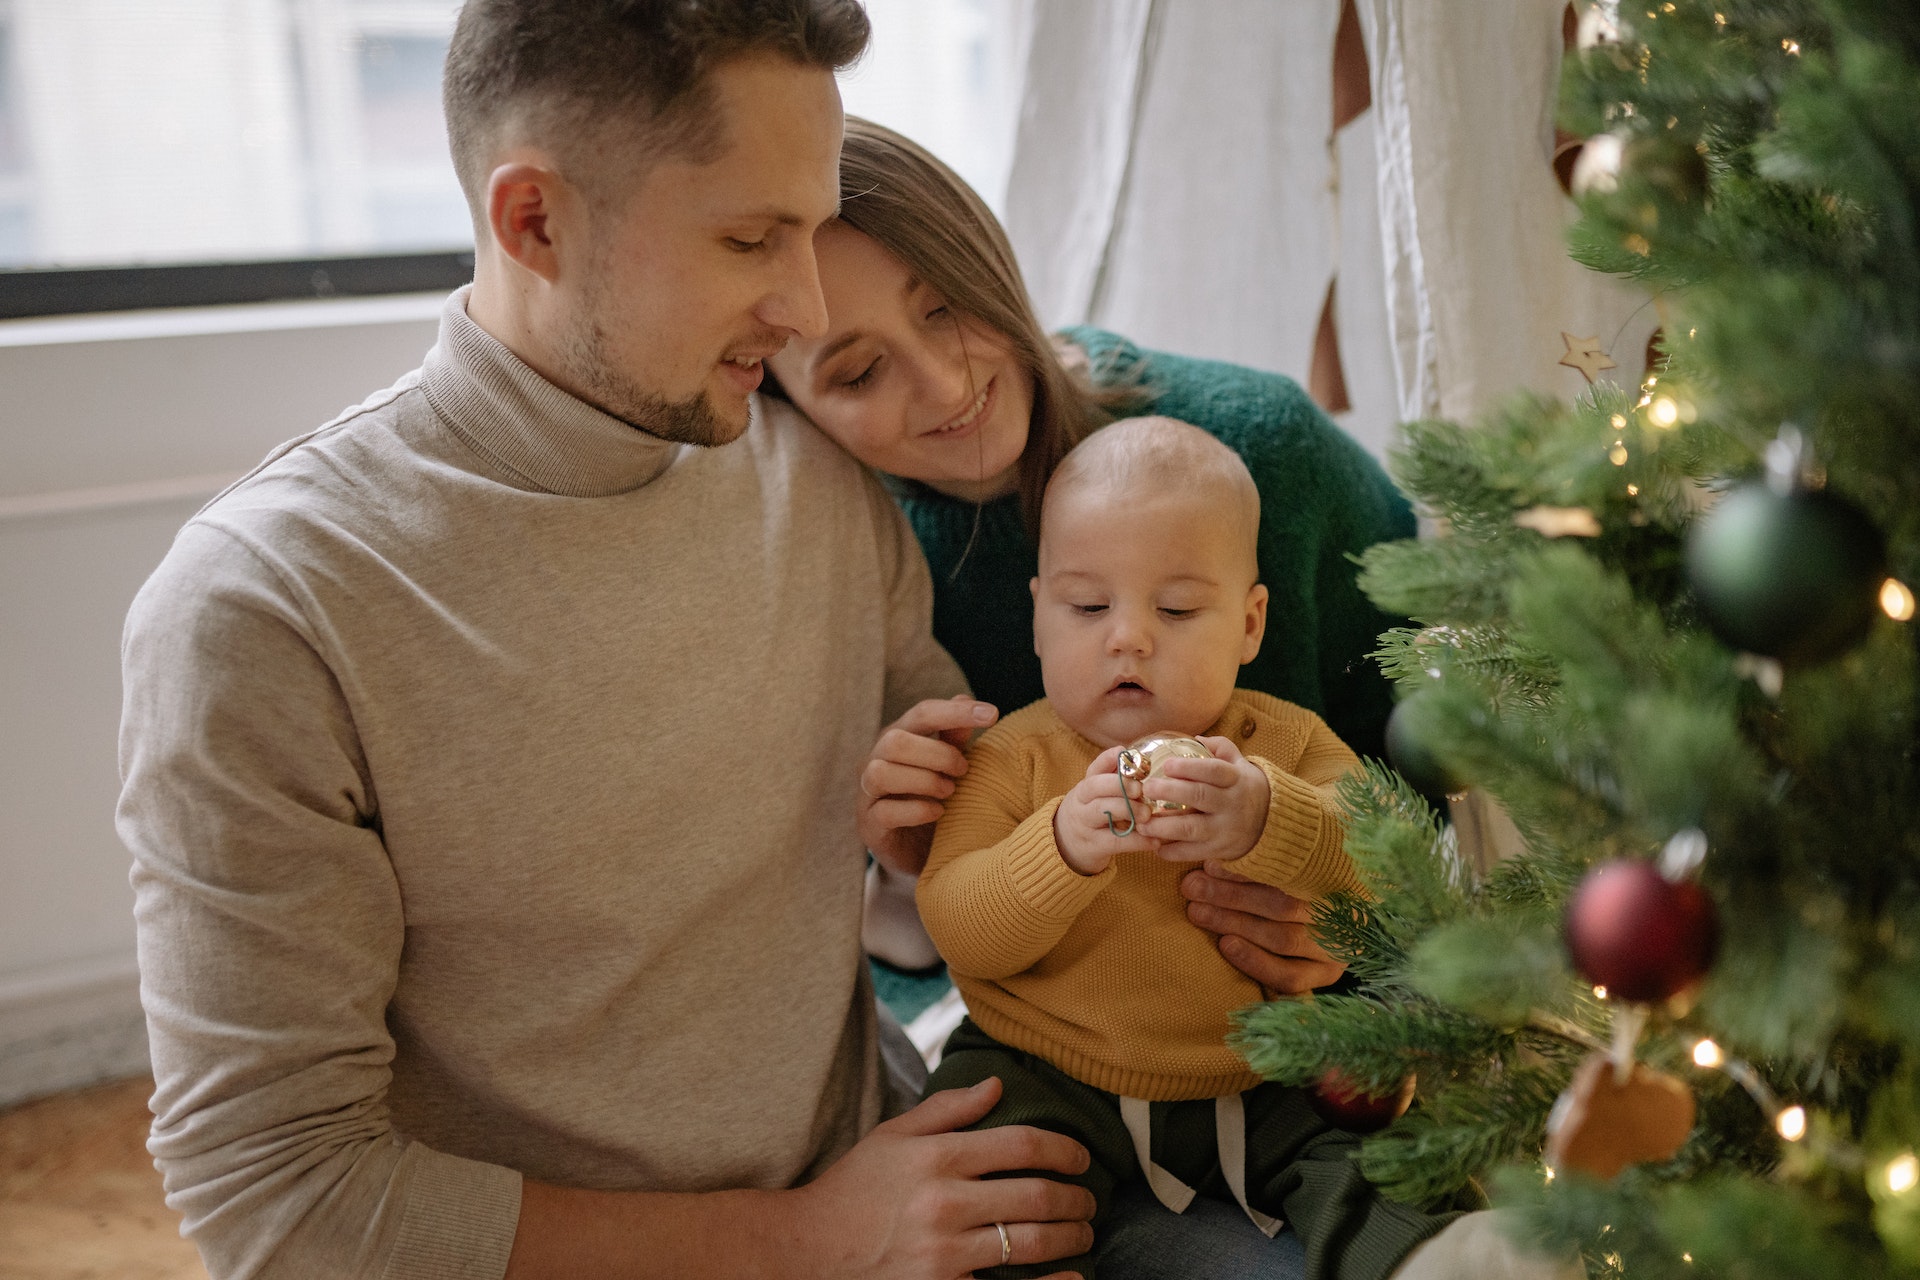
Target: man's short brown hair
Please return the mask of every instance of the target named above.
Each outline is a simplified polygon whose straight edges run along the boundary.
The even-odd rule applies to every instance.
[[[453,162],[478,224],[484,217],[488,155],[507,137],[548,148],[569,172],[564,176],[599,197],[625,188],[653,158],[671,155],[697,159],[709,158],[723,146],[708,77],[716,66],[738,56],[765,52],[832,72],[848,65],[865,50],[870,26],[858,0],[466,0],[452,38],[442,90]]]

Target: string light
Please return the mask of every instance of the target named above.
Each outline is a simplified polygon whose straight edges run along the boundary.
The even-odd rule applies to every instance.
[[[1890,1191],[1896,1194],[1904,1194],[1913,1190],[1920,1182],[1920,1161],[1913,1153],[1908,1152],[1889,1163],[1885,1171],[1885,1178]]]
[[[1884,612],[1895,621],[1904,622],[1912,619],[1916,611],[1916,600],[1912,591],[1897,579],[1889,577],[1883,582],[1879,594],[1879,602]]]
[[[1682,1256],[1682,1261],[1690,1264],[1693,1262],[1693,1258],[1690,1252],[1683,1252]]]
[[[1652,402],[1648,416],[1655,425],[1663,429],[1672,428],[1680,419],[1680,410],[1678,404],[1669,396],[1660,396]]]
[[[1724,1055],[1717,1044],[1710,1039],[1703,1039],[1694,1046],[1692,1057],[1695,1063],[1702,1068],[1713,1069],[1720,1067],[1725,1061]]]
[[[1629,453],[1622,441],[1616,440],[1609,451],[1608,456],[1612,463],[1617,466],[1623,466],[1628,461]]]
[[[1625,416],[1621,414],[1615,413],[1609,419],[1610,425],[1617,431],[1624,431],[1627,426],[1627,420]]]
[[[1807,1116],[1804,1108],[1798,1105],[1793,1105],[1781,1111],[1776,1117],[1775,1126],[1781,1137],[1790,1142],[1796,1142],[1802,1139],[1807,1131]]]
[[[1592,989],[1592,993],[1595,999],[1604,1000],[1608,998],[1607,988],[1603,985],[1595,985]]]
[[[1791,56],[1798,56],[1801,52],[1801,48],[1798,42],[1789,38],[1783,38],[1781,43],[1782,49]]]
[[[1638,496],[1639,492],[1639,486],[1630,482],[1625,489],[1629,497]]]

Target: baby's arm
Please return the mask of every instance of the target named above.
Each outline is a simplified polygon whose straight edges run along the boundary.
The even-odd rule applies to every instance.
[[[949,967],[959,975],[996,980],[1024,971],[1048,954],[1113,877],[1110,866],[1086,875],[1070,866],[1055,841],[1055,816],[1064,802],[1060,797],[1034,806],[1030,763],[1017,736],[990,731],[968,752],[968,768],[947,800],[916,895],[922,920]],[[1151,847],[1142,834],[1124,840],[1107,834],[1117,850]],[[1125,829],[1125,808],[1119,799],[1116,776],[1111,806]]]
[[[1148,825],[1148,833],[1162,841],[1161,857],[1179,861],[1220,860],[1232,872],[1310,900],[1356,886],[1334,790],[1337,780],[1358,765],[1357,757],[1317,717],[1291,772],[1265,757],[1244,757],[1228,738],[1201,739],[1217,757],[1213,760],[1171,759],[1146,787],[1149,797],[1193,805],[1194,813],[1155,816]]]

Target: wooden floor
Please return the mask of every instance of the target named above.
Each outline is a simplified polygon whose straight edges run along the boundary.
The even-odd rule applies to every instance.
[[[160,1180],[145,1149],[151,1081],[140,1078],[30,1102],[0,1114],[0,1280],[206,1280],[195,1248],[178,1235],[179,1218],[164,1205]]]

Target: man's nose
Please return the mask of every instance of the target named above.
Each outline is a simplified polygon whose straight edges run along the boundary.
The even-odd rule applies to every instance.
[[[790,256],[791,260],[776,287],[763,301],[759,309],[760,318],[771,326],[782,329],[801,339],[819,338],[827,332],[828,314],[811,237],[803,237]]]

